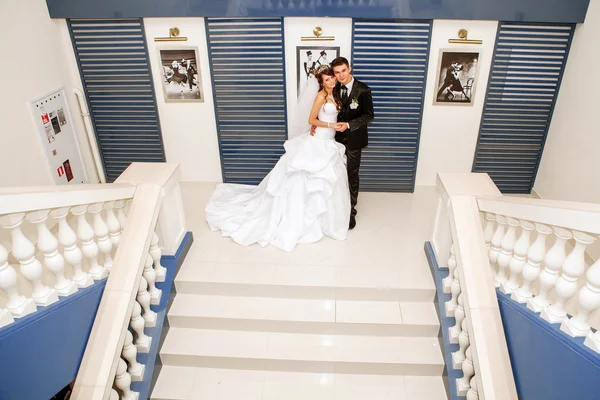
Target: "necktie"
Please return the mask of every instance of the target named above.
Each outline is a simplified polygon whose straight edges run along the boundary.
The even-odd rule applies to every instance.
[[[341,89],[342,91],[342,96],[341,98],[342,102],[346,102],[348,98],[348,91],[346,86],[344,85],[343,84]]]

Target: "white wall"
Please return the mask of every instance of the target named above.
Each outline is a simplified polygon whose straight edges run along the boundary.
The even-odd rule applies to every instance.
[[[45,0],[23,0],[14,2],[0,1],[0,53],[2,57],[3,72],[0,76],[0,86],[3,92],[0,101],[0,186],[50,185],[54,184],[50,170],[44,158],[42,146],[29,109],[29,101],[46,94],[62,86],[66,88],[69,104],[90,182],[97,182],[97,176],[76,99],[71,89],[78,84],[78,77],[67,62],[69,54],[73,52],[70,42],[65,43],[64,29],[66,29],[64,21],[50,20]]]
[[[352,23],[352,18],[315,18],[297,17],[295,18],[284,18],[285,52],[286,78],[288,121],[288,132],[291,132],[290,128],[293,121],[294,112],[297,101],[297,74],[296,61],[297,55],[296,46],[303,46],[308,47],[312,46],[319,47],[340,47],[340,55],[351,61]],[[301,37],[306,36],[313,36],[313,29],[318,26],[323,29],[323,36],[334,36],[336,40],[330,41],[301,41]]]
[[[198,181],[221,182],[222,178],[218,141],[208,55],[206,32],[203,18],[145,18],[144,23],[150,60],[156,93],[161,128],[167,161],[173,163],[180,163],[183,181]],[[200,71],[205,101],[201,103],[165,103],[162,85],[162,70],[157,48],[176,48],[181,46],[198,47]],[[153,38],[168,36],[169,28],[176,26],[180,28],[181,36],[189,37],[187,42],[155,42]]]
[[[473,159],[477,140],[495,41],[497,26],[497,21],[474,21],[436,20],[433,25],[432,38],[427,79],[426,91],[417,168],[416,185],[435,185],[435,179],[438,172],[471,172]],[[434,96],[437,91],[436,84],[440,49],[451,49],[480,50],[479,70],[475,90],[473,106],[433,105]],[[457,33],[460,28],[468,29],[469,38],[483,40],[483,45],[465,45],[449,44],[448,39],[457,37]]]
[[[591,0],[585,22],[577,26],[558,97],[534,188],[540,197],[547,199],[600,203],[600,165],[598,161],[600,150],[600,81],[598,77],[598,66],[600,62],[600,0]]]

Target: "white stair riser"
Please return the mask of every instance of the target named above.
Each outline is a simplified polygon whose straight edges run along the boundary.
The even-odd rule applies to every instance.
[[[168,315],[168,322],[170,326],[183,328],[225,330],[260,331],[291,333],[327,334],[352,335],[385,336],[430,337],[437,337],[439,330],[439,325],[378,324],[364,323],[321,322],[309,321],[288,321],[233,318],[200,317],[177,315]]]
[[[231,369],[280,371],[297,372],[312,372],[316,373],[333,371],[343,374],[365,374],[388,375],[429,376],[440,376],[443,372],[444,366],[440,364],[408,363],[384,363],[302,360],[282,360],[259,358],[246,358],[172,354],[161,353],[160,358],[163,365],[174,366]]]
[[[275,285],[202,282],[181,281],[175,280],[176,293],[230,296],[287,298],[306,299],[322,299],[333,298],[337,300],[358,301],[399,301],[422,302],[432,302],[435,296],[435,289],[429,289],[376,288],[346,287],[287,286]]]

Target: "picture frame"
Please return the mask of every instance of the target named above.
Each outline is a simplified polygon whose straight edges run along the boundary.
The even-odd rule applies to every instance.
[[[481,50],[469,48],[461,49],[452,48],[454,49],[441,49],[439,54],[438,65],[436,72],[436,82],[433,105],[453,105],[472,106],[473,104],[478,78]]]
[[[163,88],[164,98],[164,102],[205,102],[204,98],[198,52],[197,47],[166,47],[157,49],[159,57],[161,72],[161,84]]]
[[[301,95],[305,88],[308,80],[308,76],[313,73],[315,69],[321,65],[329,65],[332,60],[340,56],[340,47],[314,46],[296,46],[296,62],[297,66],[296,70],[297,74],[297,93],[298,97]]]

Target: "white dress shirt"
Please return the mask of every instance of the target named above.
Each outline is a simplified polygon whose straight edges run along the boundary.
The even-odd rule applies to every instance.
[[[347,94],[349,97],[353,86],[354,80],[353,76],[351,80],[351,81],[345,85],[340,84],[342,85],[340,86],[346,86],[347,90]],[[342,95],[342,87],[340,87],[340,98]],[[348,122],[346,122],[348,130],[350,129],[350,126]]]
[[[354,81],[354,78],[352,78],[350,82],[345,85],[342,85],[341,83],[340,90],[340,98],[342,94],[342,90],[341,86],[346,86],[347,90],[348,97],[349,95],[350,97],[350,93],[352,89]]]

